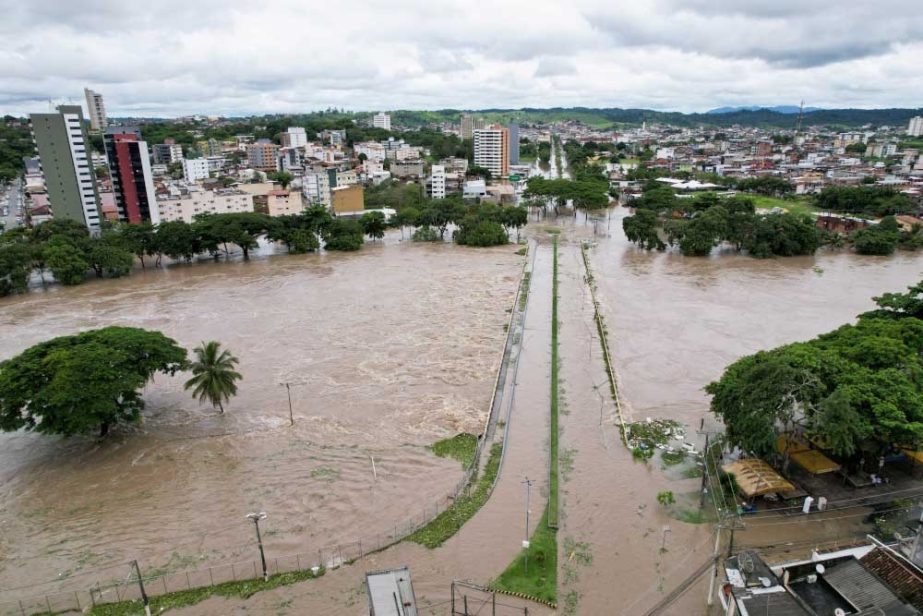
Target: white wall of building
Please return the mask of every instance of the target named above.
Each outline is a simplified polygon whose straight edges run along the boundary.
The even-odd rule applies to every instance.
[[[446,195],[446,182],[445,167],[441,165],[433,165],[431,169],[431,188],[432,198],[437,199],[443,199]]]
[[[373,127],[391,131],[391,119],[389,114],[381,112],[374,115],[372,123]]]
[[[229,213],[254,212],[253,196],[244,192],[231,190],[223,191],[216,191],[191,190],[178,197],[162,197],[156,201],[161,223],[180,220],[189,223],[193,222],[196,215],[207,213]]]
[[[206,158],[198,158],[194,159],[187,159],[183,161],[184,180],[188,183],[194,183],[200,180],[209,178],[209,160]]]

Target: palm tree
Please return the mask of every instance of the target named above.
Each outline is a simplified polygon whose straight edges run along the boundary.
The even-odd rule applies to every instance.
[[[243,376],[234,370],[234,366],[239,362],[228,350],[221,350],[219,341],[209,341],[194,349],[196,359],[191,365],[193,377],[184,384],[185,389],[193,388],[192,395],[200,401],[207,400],[224,412],[223,403],[238,392],[236,382]]]

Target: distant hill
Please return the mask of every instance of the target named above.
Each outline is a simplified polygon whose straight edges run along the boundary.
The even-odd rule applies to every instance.
[[[491,109],[473,110],[467,112],[490,122],[549,123],[576,120],[596,129],[621,128],[639,126],[644,122],[666,124],[681,127],[694,127],[701,126],[718,128],[736,125],[783,129],[793,129],[798,121],[797,107],[794,112],[783,112],[762,108],[751,110],[746,109],[716,113],[686,113],[637,109],[611,108],[558,108]],[[856,128],[866,125],[879,126],[905,126],[910,118],[923,113],[923,109],[806,109],[803,124],[845,129]],[[437,122],[458,122],[463,111],[453,109],[425,111],[392,110],[392,123],[411,128]]]
[[[745,111],[755,111],[766,110],[784,114],[796,114],[800,112],[800,107],[793,105],[781,105],[779,106],[751,106],[721,107],[713,109],[706,112],[708,114],[724,114]],[[804,112],[822,111],[822,108],[812,107],[805,107]]]

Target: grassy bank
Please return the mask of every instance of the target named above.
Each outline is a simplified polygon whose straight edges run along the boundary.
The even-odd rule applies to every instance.
[[[808,198],[785,199],[760,195],[745,193],[744,195],[754,201],[756,207],[762,209],[782,208],[793,214],[798,214],[815,215],[819,210],[812,205],[812,201]]]
[[[549,473],[549,499],[547,521],[550,526],[557,528],[558,524],[558,474],[559,388],[558,326],[558,237],[553,235],[553,264],[552,297],[551,348],[550,418]]]
[[[487,500],[498,471],[502,449],[502,443],[495,443],[492,447],[483,475],[478,478],[476,472],[472,477],[469,489],[458,497],[453,504],[425,526],[411,534],[407,539],[432,549],[438,547],[457,532],[480,508]]]
[[[442,440],[433,444],[431,448],[434,454],[439,457],[450,457],[458,460],[465,469],[469,468],[473,463],[475,458],[477,447],[477,437],[469,433],[461,433],[451,438]]]
[[[557,560],[557,550],[556,531],[548,525],[548,512],[547,508],[530,539],[530,546],[528,550],[523,550],[520,554],[500,576],[490,584],[491,588],[513,593],[520,593],[552,604],[556,604]]]
[[[260,579],[231,582],[170,593],[150,598],[151,612],[155,613],[195,605],[213,596],[245,599],[257,593],[319,577],[324,574],[323,568],[316,576],[309,570],[277,574],[270,577],[267,582]],[[86,613],[92,616],[136,616],[144,613],[143,603],[139,600],[114,603],[97,604]]]

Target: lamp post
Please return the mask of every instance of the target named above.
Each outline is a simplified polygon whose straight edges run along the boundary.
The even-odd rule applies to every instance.
[[[151,612],[149,598],[145,591],[141,574],[138,562],[135,559],[132,563],[137,576],[141,596],[146,616],[151,616]]]
[[[290,414],[290,425],[292,426],[294,425],[293,414],[292,402],[290,388],[290,383],[287,382],[283,384],[286,388],[288,397],[288,402]]]
[[[260,534],[259,525],[260,520],[266,519],[267,515],[265,512],[254,513],[250,512],[245,517],[254,522],[257,540],[260,553],[262,568],[263,580],[268,582],[268,573],[267,566]]]
[[[526,485],[526,500],[525,523],[525,538],[522,543],[522,547],[525,549],[524,558],[524,572],[528,573],[528,550],[530,546],[529,537],[530,498],[532,481],[527,476],[522,483]]]

